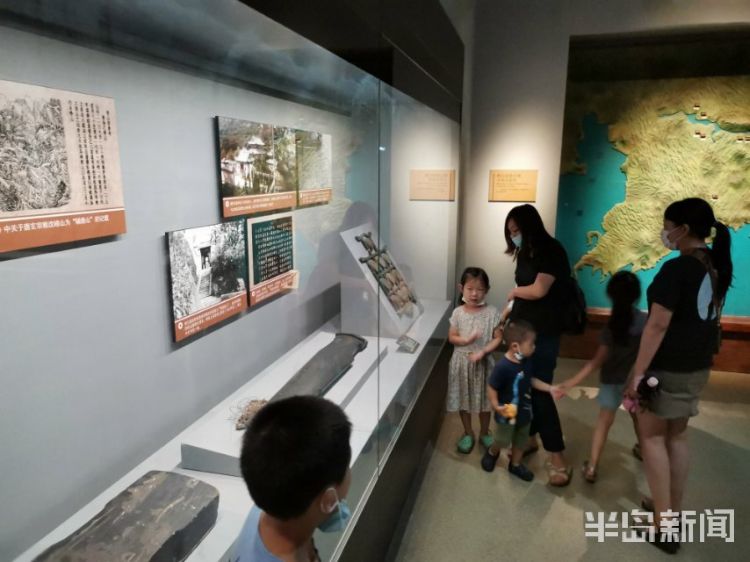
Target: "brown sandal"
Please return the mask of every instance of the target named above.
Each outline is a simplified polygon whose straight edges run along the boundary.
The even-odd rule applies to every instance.
[[[564,487],[571,483],[573,469],[569,466],[562,468],[558,468],[550,464],[547,467],[549,481],[548,484],[555,487]]]
[[[583,476],[586,481],[590,483],[595,483],[597,479],[597,471],[595,466],[591,464],[587,459],[583,464],[582,471]]]

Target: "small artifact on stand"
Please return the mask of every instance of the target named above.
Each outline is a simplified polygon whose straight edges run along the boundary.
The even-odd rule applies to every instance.
[[[136,481],[110,501],[99,513],[71,535],[47,549],[36,558],[34,562],[109,562],[168,561],[179,562],[187,558],[214,525],[217,518],[219,498],[218,490],[205,482],[172,472],[150,471]]]
[[[235,428],[238,430],[245,430],[249,425],[253,418],[268,401],[261,399],[251,399],[241,407],[235,422]]]

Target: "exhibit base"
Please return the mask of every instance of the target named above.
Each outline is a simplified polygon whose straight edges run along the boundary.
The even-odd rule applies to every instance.
[[[239,461],[243,432],[235,429],[233,420],[241,409],[243,404],[256,399],[270,399],[320,350],[333,341],[336,333],[335,327],[330,323],[307,338],[206,414],[199,426],[194,428],[184,439],[181,446],[182,468],[205,472],[241,476]],[[375,371],[378,363],[388,354],[388,346],[379,346],[377,338],[368,337],[366,348],[356,355],[350,368],[324,396],[345,409],[362,386]]]

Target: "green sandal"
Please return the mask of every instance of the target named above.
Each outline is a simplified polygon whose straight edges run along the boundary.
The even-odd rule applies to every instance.
[[[494,443],[494,437],[490,434],[485,434],[480,437],[480,441],[482,445],[485,449],[490,449]]]
[[[457,441],[457,449],[459,453],[465,454],[469,454],[473,450],[474,444],[474,440],[473,436],[469,435],[464,435]]]

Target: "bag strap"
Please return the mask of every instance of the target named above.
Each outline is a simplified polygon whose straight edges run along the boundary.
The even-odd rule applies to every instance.
[[[716,312],[717,313],[716,320],[717,325],[720,325],[721,316],[724,303],[723,299],[720,299],[718,295],[718,274],[713,264],[707,249],[703,248],[698,248],[689,254],[702,263],[706,269],[711,282],[712,292],[712,301],[711,305]]]

